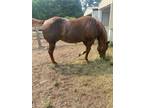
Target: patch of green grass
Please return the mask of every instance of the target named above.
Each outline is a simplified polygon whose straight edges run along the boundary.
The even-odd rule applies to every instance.
[[[47,101],[45,101],[43,108],[54,108],[54,107],[51,102],[49,98],[48,97]]]
[[[57,82],[55,82],[54,85],[55,87],[59,87],[60,84]]]
[[[54,107],[50,105],[48,106],[46,107],[48,108],[54,108]]]

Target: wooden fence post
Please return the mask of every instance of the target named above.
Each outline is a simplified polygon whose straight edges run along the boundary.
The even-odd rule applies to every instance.
[[[41,48],[42,47],[40,35],[40,34],[36,26],[35,28],[36,32],[37,36],[36,34],[38,43],[38,48]]]

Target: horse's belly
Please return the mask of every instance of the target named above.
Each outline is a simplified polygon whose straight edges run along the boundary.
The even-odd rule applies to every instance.
[[[63,41],[69,43],[78,43],[83,41],[74,41],[62,40]]]
[[[80,37],[72,36],[73,37],[65,36],[60,39],[65,42],[72,43],[82,42],[84,40]]]

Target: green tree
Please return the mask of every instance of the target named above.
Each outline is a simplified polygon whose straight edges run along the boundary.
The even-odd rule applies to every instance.
[[[101,0],[81,0],[82,7],[83,11],[85,11],[87,7],[98,6],[98,4],[99,4]]]
[[[82,8],[80,1],[81,0],[32,0],[32,17],[40,19],[45,19],[55,16],[67,17],[65,16],[74,17],[78,17],[83,15]]]

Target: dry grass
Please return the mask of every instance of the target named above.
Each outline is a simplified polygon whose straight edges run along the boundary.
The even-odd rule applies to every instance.
[[[78,54],[86,48],[81,44],[67,44],[62,42],[58,42],[56,50],[54,55],[56,59],[56,60],[59,64],[60,65],[56,67],[53,65],[51,63],[49,56],[48,56],[46,48],[37,50],[33,50],[33,88],[32,86],[33,92],[33,108],[112,108],[112,74],[112,48],[110,47],[107,52],[107,55],[109,60],[107,61],[101,60],[98,56],[98,54],[96,50],[96,45],[93,45],[92,49],[89,56],[90,63],[88,64],[84,61],[84,56],[78,57]]]

